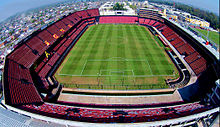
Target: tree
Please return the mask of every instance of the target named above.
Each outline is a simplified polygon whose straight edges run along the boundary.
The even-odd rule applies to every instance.
[[[118,2],[113,6],[113,10],[127,10],[124,8],[124,4],[119,4]]]

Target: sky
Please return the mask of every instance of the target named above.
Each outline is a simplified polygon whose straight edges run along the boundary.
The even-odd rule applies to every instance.
[[[26,10],[39,7],[57,2],[63,1],[65,0],[0,0],[0,21],[2,21],[6,19],[11,16],[12,16],[17,13],[20,12],[26,11]]]
[[[56,2],[65,1],[63,0],[0,0],[0,21],[2,21],[15,14],[19,12],[25,11],[32,8],[36,8],[44,5],[51,4]],[[208,10],[215,13],[219,15],[219,0],[174,0],[174,1],[183,3],[195,6],[203,9]]]
[[[183,4],[191,5],[195,7],[202,8],[200,9],[207,10],[216,14],[219,15],[219,0],[173,0],[176,2],[185,3]]]

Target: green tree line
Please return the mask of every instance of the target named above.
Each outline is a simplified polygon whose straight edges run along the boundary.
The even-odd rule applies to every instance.
[[[218,16],[212,12],[211,12],[197,8],[187,5],[180,3],[175,3],[175,8],[189,13],[193,15],[201,18],[209,22],[210,22],[210,26],[214,28],[214,29],[218,29],[220,28],[219,23],[219,16]],[[174,3],[169,1],[155,0],[149,0],[149,2],[160,3],[160,4],[164,4],[172,6],[173,4]]]
[[[124,8],[124,4],[119,4],[118,2],[113,6],[113,10],[127,10]]]

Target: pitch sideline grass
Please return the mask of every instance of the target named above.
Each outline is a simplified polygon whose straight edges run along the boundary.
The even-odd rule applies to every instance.
[[[160,47],[156,43],[146,28],[142,26],[132,25],[125,25],[102,24],[90,27],[83,35],[68,55],[66,59],[62,64],[60,68],[55,75],[59,82],[65,84],[65,87],[71,87],[88,88],[88,85],[79,85],[82,84],[90,84],[89,88],[99,89],[101,85],[103,87],[100,89],[110,89],[131,89],[149,89],[168,88],[165,84],[164,79],[170,77],[175,77],[174,73],[176,72],[174,65],[168,61]]]

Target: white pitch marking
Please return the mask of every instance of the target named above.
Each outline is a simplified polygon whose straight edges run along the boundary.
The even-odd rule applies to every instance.
[[[86,60],[83,67],[81,72],[80,75],[82,76],[83,73],[87,63],[87,60]]]
[[[150,65],[147,59],[146,60],[146,61],[150,69],[151,74],[153,77],[153,73]]]

